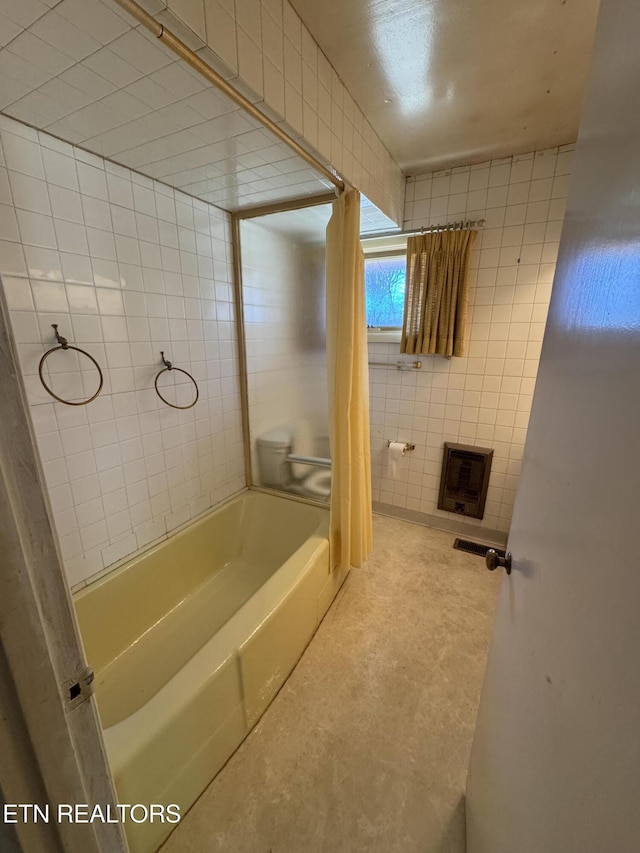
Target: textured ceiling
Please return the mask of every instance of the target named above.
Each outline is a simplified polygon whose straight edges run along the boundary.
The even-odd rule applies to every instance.
[[[599,0],[378,0],[290,0],[398,164],[409,174],[515,154],[571,142],[576,138]]]

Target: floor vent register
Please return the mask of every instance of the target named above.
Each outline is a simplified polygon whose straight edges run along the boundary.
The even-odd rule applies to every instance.
[[[453,547],[459,550],[485,557],[488,550],[494,546],[485,545],[468,540],[456,538]],[[505,551],[495,547],[494,549],[500,557],[505,557]]]

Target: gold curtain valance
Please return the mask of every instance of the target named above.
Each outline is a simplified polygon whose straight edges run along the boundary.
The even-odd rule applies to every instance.
[[[466,229],[437,231],[411,237],[407,241],[406,291],[401,346],[401,352],[406,353],[438,354],[444,356],[463,356],[464,333],[468,307],[468,265],[469,253],[476,236],[475,230]]]

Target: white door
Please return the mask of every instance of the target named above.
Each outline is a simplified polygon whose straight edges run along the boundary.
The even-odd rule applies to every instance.
[[[572,183],[509,546],[513,556],[513,573],[503,578],[473,747],[467,789],[468,853],[638,853],[640,846],[640,5],[637,0],[603,0],[573,171]]]

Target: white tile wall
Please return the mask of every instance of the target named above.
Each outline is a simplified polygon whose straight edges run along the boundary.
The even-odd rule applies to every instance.
[[[507,532],[510,524],[532,400],[567,195],[573,145],[408,178],[404,227],[408,230],[464,218],[487,220],[471,254],[469,314],[465,357],[448,359],[422,355],[423,369],[415,372],[371,368],[371,411],[374,500],[397,507],[465,522],[479,527]],[[494,448],[495,452],[484,520],[465,519],[436,509],[443,447],[445,440]],[[415,442],[416,450],[402,460],[397,480],[386,477],[386,438]],[[397,359],[398,344],[370,344],[370,354],[383,361]]]
[[[0,107],[7,114],[138,171],[226,209],[324,191],[329,183],[228,98],[185,64],[111,2],[87,0],[77,18],[74,0],[63,0],[52,11],[43,6],[41,16],[26,30],[0,50]]]
[[[170,27],[177,20],[201,37],[204,12],[208,50],[213,53],[213,64],[228,77],[238,76],[277,118],[285,119],[290,128],[393,221],[401,222],[404,190],[403,175],[376,133],[291,5],[287,0],[237,0],[231,3],[218,0],[167,0],[167,23]]]
[[[330,183],[187,65],[110,0],[50,0],[51,9],[35,0],[37,11],[27,15],[15,2],[5,8],[12,40],[0,40],[0,109],[9,115],[228,210],[322,192]],[[166,0],[145,0],[143,5],[261,108],[357,187],[390,218],[401,220],[404,177],[286,0],[224,2],[197,0],[172,0],[168,10]]]
[[[0,268],[66,571],[73,587],[81,584],[107,567],[168,533],[245,486],[231,274],[228,216],[216,208],[0,116]],[[73,343],[89,351],[104,368],[105,386],[99,397],[88,406],[70,407],[54,401],[42,388],[37,373],[40,356],[54,343],[52,323]],[[190,371],[199,383],[200,399],[194,408],[178,411],[163,405],[152,388],[162,349],[176,366]],[[98,386],[95,370],[69,353],[55,353],[49,361],[51,385],[63,395],[89,395]],[[179,389],[183,404],[191,390]]]

